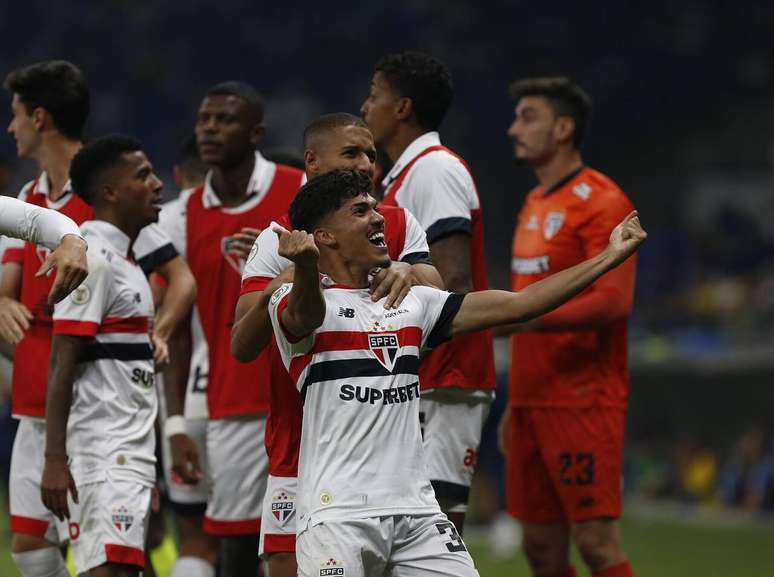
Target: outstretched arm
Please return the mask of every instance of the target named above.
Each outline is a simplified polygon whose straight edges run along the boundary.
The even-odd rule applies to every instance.
[[[582,291],[602,275],[619,265],[635,252],[640,243],[644,241],[647,235],[640,225],[636,210],[625,218],[611,233],[609,245],[604,251],[592,258],[531,285],[517,293],[502,291],[485,291],[468,293],[450,327],[451,334],[467,333],[503,325],[528,321],[552,310]]]

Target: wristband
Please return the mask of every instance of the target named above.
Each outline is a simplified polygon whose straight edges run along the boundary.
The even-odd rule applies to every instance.
[[[165,420],[163,429],[165,438],[169,438],[175,435],[182,434],[186,434],[186,424],[185,417],[181,415],[171,415]]]

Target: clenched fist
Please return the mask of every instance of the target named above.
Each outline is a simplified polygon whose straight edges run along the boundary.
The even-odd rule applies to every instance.
[[[642,242],[647,238],[647,234],[642,227],[639,220],[637,211],[632,211],[620,224],[615,227],[611,233],[608,246],[606,250],[614,259],[617,264],[622,262],[634,253]]]
[[[279,244],[278,251],[279,255],[288,259],[299,266],[315,266],[319,258],[319,250],[315,243],[313,235],[303,231],[295,230],[291,232],[279,225],[275,225],[272,229],[279,237]]]

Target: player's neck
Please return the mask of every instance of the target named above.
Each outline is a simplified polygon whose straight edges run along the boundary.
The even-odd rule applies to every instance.
[[[101,220],[109,223],[113,225],[129,237],[129,241],[128,254],[123,256],[129,256],[132,252],[133,245],[140,231],[143,227],[129,220],[126,215],[114,210],[110,207],[100,208],[102,207],[95,207],[94,216],[95,220]]]
[[[333,280],[335,284],[344,285],[355,288],[365,288],[369,286],[368,279],[369,270],[347,262],[338,255],[334,254],[328,254],[323,250],[320,255],[319,264],[319,271]]]
[[[551,159],[542,164],[533,167],[537,178],[544,191],[549,189],[568,175],[582,166],[582,159],[579,151],[575,149],[560,149]]]
[[[57,135],[52,135],[45,140],[36,154],[36,160],[40,169],[45,172],[49,180],[49,200],[56,201],[64,195],[64,188],[69,179],[69,172],[72,159],[82,146],[81,141],[67,139]]]
[[[230,207],[237,206],[243,203],[251,191],[246,191],[253,173],[255,165],[255,154],[248,154],[242,161],[235,165],[226,168],[222,167],[213,167],[211,186],[224,207]]]
[[[430,131],[415,124],[399,124],[393,136],[389,141],[384,143],[384,149],[390,159],[393,163],[397,161],[405,150],[418,138]]]

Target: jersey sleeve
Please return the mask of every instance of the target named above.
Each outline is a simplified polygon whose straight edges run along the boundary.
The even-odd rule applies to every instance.
[[[21,265],[24,259],[24,251],[25,241],[21,239],[5,236],[3,239],[1,248],[2,252],[2,264],[15,263]],[[22,202],[26,202],[29,195],[34,188],[36,181],[34,180],[27,183],[21,190],[17,198]]]
[[[54,322],[53,331],[55,335],[59,334],[81,336],[95,336],[107,313],[111,300],[113,275],[109,264],[105,259],[99,256],[95,257],[88,258],[89,273],[85,281],[65,299],[55,305],[53,317]]]
[[[411,175],[411,187],[405,188],[407,195],[401,199],[401,205],[406,207],[416,218],[426,233],[426,239],[429,244],[451,234],[458,233],[471,234],[471,211],[479,207],[475,189],[475,185],[469,173],[460,161],[444,153],[439,152],[425,157],[418,160]]]
[[[164,231],[171,241],[178,254],[186,256],[186,239],[187,201],[192,191],[184,191],[178,198],[163,205],[159,218],[158,226]]]
[[[300,339],[297,338],[288,332],[283,325],[281,318],[283,310],[287,307],[289,294],[292,288],[292,283],[288,283],[283,285],[275,291],[270,300],[269,305],[269,311],[275,337],[285,368],[289,369],[292,359],[307,353],[311,349],[314,342],[314,333]]]
[[[256,240],[248,257],[242,277],[242,283],[240,294],[264,290],[269,283],[291,265],[291,262],[278,254],[279,241],[277,235],[272,229],[274,222],[262,231]]]
[[[179,254],[171,239],[158,224],[150,224],[141,230],[134,244],[133,249],[136,262],[139,264],[145,274],[148,275],[162,265],[177,257]]]
[[[422,227],[418,221],[409,210],[404,209],[406,219],[405,238],[403,249],[399,256],[399,260],[410,264],[423,263],[431,263],[426,235]]]
[[[0,200],[0,233],[7,236],[40,245],[52,250],[56,248],[63,237],[68,234],[80,235],[79,229],[74,221],[62,213],[25,202],[14,198],[2,196]]]
[[[433,348],[450,339],[450,326],[460,307],[464,298],[463,294],[449,292],[430,287],[418,286],[412,287],[411,292],[419,299],[423,306],[422,325],[422,347]]]

